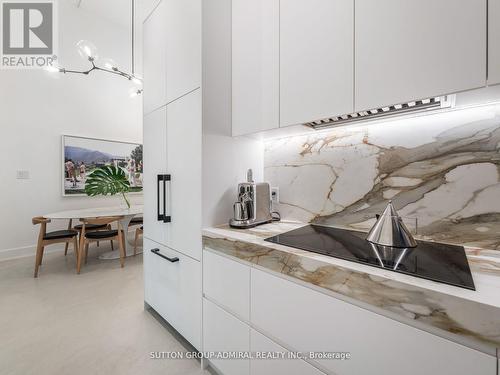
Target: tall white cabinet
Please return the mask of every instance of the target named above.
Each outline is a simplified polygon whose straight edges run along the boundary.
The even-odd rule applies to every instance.
[[[201,0],[161,0],[143,23],[144,109],[144,267],[145,302],[153,308],[194,346],[201,350],[201,186],[202,103],[201,94]]]

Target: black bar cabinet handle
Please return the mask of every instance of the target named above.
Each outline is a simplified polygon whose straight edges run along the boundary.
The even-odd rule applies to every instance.
[[[163,203],[163,213],[164,211],[163,218],[163,222],[166,223],[170,223],[171,221],[171,216],[167,214],[166,207],[167,196],[166,195],[166,185],[167,181],[169,184],[171,180],[171,175],[169,174],[165,174],[167,175],[163,175],[163,194],[164,198]]]
[[[173,263],[178,262],[179,262],[179,258],[177,257],[171,258],[164,255],[159,252],[161,251],[157,248],[153,249],[152,248],[151,252],[161,257],[162,258],[167,260]]]
[[[163,181],[163,175],[159,175],[161,174],[157,175],[157,220],[159,221],[163,221],[164,219],[164,214],[161,214],[160,211],[160,182]]]
[[[164,223],[166,219],[166,198],[167,200],[166,193],[166,186],[165,179],[166,175],[164,175],[162,176],[163,186],[163,215],[162,219]]]

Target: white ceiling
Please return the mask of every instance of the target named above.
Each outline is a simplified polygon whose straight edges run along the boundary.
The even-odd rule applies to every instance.
[[[126,27],[130,28],[131,24],[131,14],[132,0],[73,0],[76,6],[88,12],[93,13],[114,23]],[[136,3],[136,8],[139,6]]]

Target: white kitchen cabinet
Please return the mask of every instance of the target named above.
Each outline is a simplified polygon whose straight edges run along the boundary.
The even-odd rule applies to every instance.
[[[194,260],[187,256],[145,238],[144,243],[144,300],[197,349],[201,351],[201,309],[202,305],[201,288],[201,267],[200,262]]]
[[[200,87],[201,85],[201,0],[161,0],[166,3],[165,9],[166,39],[167,52],[166,66],[167,104],[178,98]]]
[[[143,25],[144,42],[143,46],[144,86],[144,113],[148,113],[200,87],[201,83],[201,0],[162,0],[145,21]]]
[[[199,89],[145,116],[144,121],[144,156],[145,172],[143,177],[144,191],[144,236],[154,241],[183,253],[199,261],[201,257],[201,189],[201,94]],[[161,215],[169,217],[169,221],[162,219]],[[168,180],[162,178],[168,176]]]
[[[237,136],[272,129],[279,127],[279,0],[232,0],[232,128],[233,136]]]
[[[250,330],[249,326],[245,324],[210,301],[203,299],[203,348],[204,352],[217,352],[222,354],[226,353],[249,352],[250,348]],[[250,360],[245,358],[241,359],[231,359],[211,358],[210,361],[222,374],[233,375],[249,375],[250,369]]]
[[[249,321],[250,299],[250,267],[225,257],[216,254],[210,251],[205,251],[203,255],[203,292],[206,297],[214,301],[241,319],[247,322]]]
[[[145,301],[196,348],[201,351],[202,293],[201,268],[201,145],[202,138],[201,87],[201,0],[161,0],[144,22],[144,124],[143,128],[144,140],[144,271]],[[148,0],[149,7],[155,6]]]
[[[167,214],[171,216],[171,222],[166,224],[166,245],[191,257],[200,260],[201,256],[201,196],[202,174],[201,170],[202,126],[201,103],[201,90],[199,89],[167,105],[167,170],[171,178],[167,192]]]
[[[355,0],[355,111],[381,107],[480,87],[486,84],[486,0]]]
[[[280,2],[280,126],[300,124],[332,116],[345,114],[353,112],[353,93],[354,5],[354,0],[287,0]]]
[[[164,17],[166,9],[166,1],[162,1],[143,23],[143,85],[144,89],[143,104],[143,112],[147,114],[167,103],[167,88],[166,84],[167,76],[166,68],[167,28]]]
[[[495,375],[497,362],[495,357],[480,352],[406,325],[305,287],[252,268],[251,273],[251,322],[253,327],[296,350],[306,352],[350,352],[351,360],[317,360],[319,364],[330,371],[344,375],[355,375],[369,373],[375,375],[411,375],[430,374],[451,375]]]
[[[500,0],[488,0],[488,76],[488,85],[500,84]]]
[[[250,339],[250,349],[252,353],[261,353],[265,355],[268,353],[284,355],[284,358],[274,359],[252,359],[250,363],[250,375],[324,375],[324,373],[303,360],[290,357],[288,351],[265,336],[251,328]]]

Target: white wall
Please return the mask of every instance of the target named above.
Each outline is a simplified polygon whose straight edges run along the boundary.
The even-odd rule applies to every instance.
[[[39,228],[31,225],[31,217],[67,209],[119,204],[118,197],[100,198],[74,197],[61,197],[61,134],[67,134],[136,142],[142,142],[142,106],[140,98],[130,99],[128,90],[133,86],[125,79],[100,72],[89,76],[53,74],[38,70],[25,71],[0,70],[0,124],[2,145],[0,149],[1,175],[0,194],[0,259],[32,252]],[[130,69],[130,31],[122,26],[112,24],[92,14],[76,8],[72,0],[59,1],[59,58],[61,65],[71,68],[85,68],[88,64],[77,54],[75,43],[82,39],[89,39],[98,47],[100,56],[110,56],[126,69]],[[30,180],[16,180],[16,170],[29,170]],[[50,229],[68,225],[60,222],[51,224]],[[137,196],[132,199],[139,203],[143,198]]]
[[[237,183],[245,181],[247,168],[253,168],[256,181],[263,181],[263,142],[244,137],[236,138],[231,138],[231,0],[211,0],[203,2],[203,226],[209,226],[227,223],[232,214],[232,205],[236,198]]]

